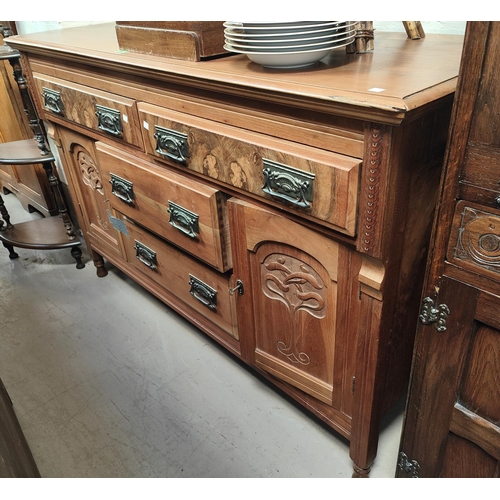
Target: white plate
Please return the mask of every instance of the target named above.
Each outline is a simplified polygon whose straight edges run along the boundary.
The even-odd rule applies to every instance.
[[[278,56],[274,55],[260,54],[247,54],[247,57],[254,62],[264,67],[276,69],[289,69],[302,68],[314,65],[320,60],[327,56],[329,52],[328,48],[326,51],[322,51],[306,52],[298,54],[287,54]]]
[[[224,48],[229,51],[244,54],[252,61],[264,67],[279,69],[286,69],[301,68],[311,66],[328,55],[332,49],[320,49],[303,51],[287,52],[262,53],[235,49],[225,44]],[[339,47],[347,45],[347,43],[337,46]]]
[[[356,31],[354,29],[349,31],[332,35],[327,35],[312,37],[286,38],[282,39],[281,38],[269,40],[270,39],[247,39],[234,37],[226,34],[225,38],[228,43],[235,45],[242,45],[259,47],[268,46],[304,45],[314,43],[320,43],[333,42],[350,37],[354,36]]]
[[[271,29],[286,30],[290,29],[292,30],[305,27],[306,28],[314,28],[320,26],[326,26],[335,25],[344,21],[308,21],[286,22],[264,22],[260,23],[237,21],[225,21],[223,24],[224,27],[233,27],[255,29]]]
[[[350,30],[354,28],[356,22],[352,22],[348,23],[344,22],[342,26],[323,28],[317,30],[295,31],[288,32],[286,31],[282,31],[274,33],[261,33],[257,32],[253,33],[246,33],[240,29],[225,28],[224,34],[236,37],[241,37],[247,39],[260,39],[291,38],[298,36],[314,36],[317,34],[336,34],[340,30],[346,28]]]
[[[326,22],[313,24],[309,22],[299,23],[301,22],[293,23],[271,24],[249,25],[247,23],[228,22],[223,23],[224,27],[228,28],[241,30],[246,33],[256,33],[269,34],[286,32],[291,33],[299,31],[305,31],[316,30],[322,28],[332,28],[338,26],[338,22]]]
[[[352,35],[337,39],[333,41],[299,44],[277,44],[261,46],[251,45],[240,43],[226,42],[226,45],[230,46],[236,49],[244,49],[250,52],[255,53],[263,52],[267,53],[272,52],[300,52],[317,49],[327,48],[331,49],[340,45],[341,46],[351,43],[356,37]]]

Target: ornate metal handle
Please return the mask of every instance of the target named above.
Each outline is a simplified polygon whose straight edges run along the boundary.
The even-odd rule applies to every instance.
[[[96,114],[98,118],[98,128],[103,131],[111,135],[119,137],[122,135],[123,129],[121,118],[121,114],[118,110],[100,105],[96,104]]]
[[[500,207],[500,195],[498,195],[495,200],[495,204]],[[500,185],[500,180],[499,183]]]
[[[44,105],[45,109],[57,114],[62,115],[64,114],[64,106],[61,97],[61,93],[58,91],[44,87],[42,87],[42,96],[44,100]]]
[[[199,233],[199,217],[196,213],[192,212],[169,200],[168,203],[169,205],[168,212],[170,216],[169,224],[177,229],[191,238],[197,238],[197,234]]]
[[[129,205],[133,205],[135,197],[133,190],[133,183],[114,174],[110,173],[110,182],[112,186],[112,194],[114,195]]]
[[[155,125],[155,132],[154,137],[156,140],[156,148],[155,150],[159,155],[167,157],[177,162],[185,164],[189,156],[188,141],[188,135],[179,132]]]
[[[155,271],[157,270],[157,265],[156,252],[149,248],[145,245],[137,240],[134,239],[135,243],[134,249],[136,250],[136,258],[149,268]]]
[[[189,283],[190,287],[190,294],[207,307],[212,310],[216,310],[217,300],[217,291],[199,279],[189,273],[190,278]]]
[[[309,172],[305,172],[267,159],[263,159],[263,166],[264,184],[261,189],[266,193],[272,196],[286,201],[302,208],[310,208],[310,203],[313,199],[313,186],[315,175]]]

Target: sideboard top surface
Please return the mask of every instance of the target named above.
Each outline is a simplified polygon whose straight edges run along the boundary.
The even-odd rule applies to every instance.
[[[283,70],[264,68],[241,54],[197,62],[165,58],[123,51],[118,46],[114,22],[9,37],[8,44],[27,54],[48,55],[76,64],[88,64],[106,69],[176,83],[182,83],[234,95],[250,96],[275,102],[292,103],[302,107],[340,113],[346,115],[372,117],[388,123],[400,123],[412,111],[427,105],[454,92],[461,59],[463,35],[428,34],[423,40],[409,40],[405,33],[375,32],[375,50],[364,54],[347,54],[344,48],[335,49],[317,65],[305,69]]]

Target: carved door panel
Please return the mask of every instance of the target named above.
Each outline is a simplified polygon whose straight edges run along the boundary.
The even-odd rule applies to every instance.
[[[70,172],[66,172],[75,198],[80,208],[79,212],[80,226],[84,230],[87,241],[94,248],[118,255],[122,255],[117,231],[113,225],[113,221],[117,219],[112,212],[110,205],[104,190],[103,182],[95,149],[94,142],[86,137],[72,131],[58,127],[57,131],[66,160],[65,164],[70,168]]]
[[[301,250],[288,245],[264,242],[257,249],[251,262],[251,267],[256,326],[255,333],[255,363],[260,367],[325,402],[331,403],[333,384],[333,362],[337,292],[336,276],[332,277],[320,262]]]
[[[353,366],[348,361],[348,335],[347,320],[349,304],[347,262],[350,252],[339,243],[276,214],[241,201],[231,200],[230,205],[233,251],[237,253],[234,272],[244,283],[245,295],[239,303],[242,310],[238,323],[244,332],[240,337],[250,362],[276,377],[325,403],[341,410],[347,408],[346,398],[350,398],[350,382],[352,377],[345,376],[346,371],[352,374]]]
[[[476,288],[449,278],[444,278],[439,288],[439,304],[445,304],[449,311],[444,330],[436,328],[437,323],[419,324],[415,354],[419,361],[414,366],[397,472],[399,477],[498,477],[500,456],[500,317],[497,313],[500,303],[499,298],[480,291]]]

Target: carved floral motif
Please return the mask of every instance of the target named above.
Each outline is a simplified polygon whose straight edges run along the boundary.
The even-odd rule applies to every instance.
[[[105,195],[101,176],[92,157],[82,146],[75,149],[75,156],[77,164],[79,167],[83,182],[86,185],[104,197]],[[97,223],[106,231],[108,231],[109,227],[108,221],[106,217],[102,215],[94,196],[93,198],[93,203],[95,207]]]
[[[103,185],[100,174],[98,171],[92,158],[85,150],[80,150],[77,154],[77,162],[80,168],[80,171],[82,175],[83,182],[87,185],[96,190],[101,194],[104,194],[103,189]]]
[[[300,260],[290,256],[272,254],[264,260],[261,269],[263,291],[266,296],[273,300],[278,300],[286,305],[290,313],[294,318],[294,329],[290,334],[290,341],[288,345],[283,341],[277,341],[277,350],[291,362],[306,365],[310,363],[310,358],[306,353],[297,351],[295,343],[301,331],[297,316],[298,311],[304,311],[319,319],[326,315],[326,289],[320,276],[311,268]]]

